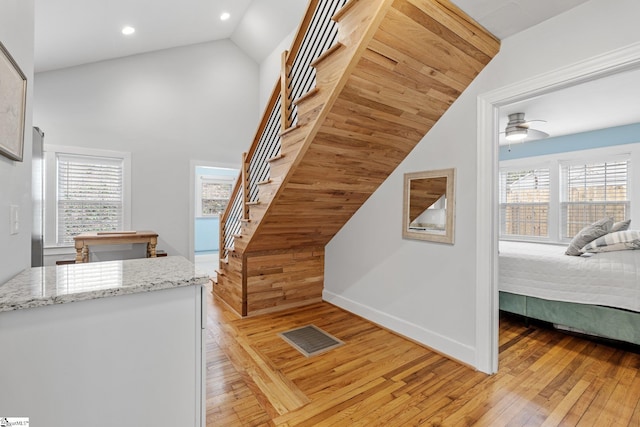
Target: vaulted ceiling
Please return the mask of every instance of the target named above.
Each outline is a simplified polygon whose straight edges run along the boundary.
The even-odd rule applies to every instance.
[[[286,36],[296,29],[307,6],[308,0],[168,0],[161,2],[148,0],[35,0],[35,62],[36,72],[51,70],[152,51],[214,40],[229,39],[258,63],[262,62]],[[620,75],[501,108],[501,130],[506,124],[507,113],[525,112],[528,119],[545,119],[546,123],[538,122],[536,126],[554,136],[640,121],[634,102],[640,98],[639,72]],[[588,1],[586,0],[451,0],[501,40]],[[120,29],[127,25],[135,27],[137,32],[130,36],[123,36]],[[225,22],[219,19],[224,11],[231,15]],[[615,106],[607,100],[616,99]]]
[[[37,72],[179,46],[229,38],[233,41],[257,62],[261,62],[278,44],[284,37],[296,28],[307,6],[308,0],[167,0],[160,2],[153,0],[35,0],[35,63]],[[502,39],[552,17],[586,1],[582,0],[452,0],[496,36]],[[136,32],[128,37],[121,35],[121,29],[125,26],[136,27]],[[219,19],[223,12],[228,12],[231,16],[226,22]]]

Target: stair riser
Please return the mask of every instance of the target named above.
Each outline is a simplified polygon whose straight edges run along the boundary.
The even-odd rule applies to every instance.
[[[373,24],[374,20],[379,19],[381,13],[383,14],[386,9],[393,0],[367,0],[365,1],[356,1],[350,8],[338,21],[338,42],[348,47],[356,47],[361,44],[361,41],[366,30]]]
[[[298,118],[297,125],[302,126],[307,125],[314,122],[321,111],[325,101],[324,97],[317,94],[314,99],[304,103],[298,106]]]
[[[274,195],[277,191],[279,187],[279,183],[274,183],[268,185],[260,186],[258,190],[259,200],[266,204],[268,204],[272,199]]]
[[[278,179],[282,180],[282,179],[290,169],[291,159],[289,157],[276,161],[270,163],[270,176],[274,178],[274,179]]]

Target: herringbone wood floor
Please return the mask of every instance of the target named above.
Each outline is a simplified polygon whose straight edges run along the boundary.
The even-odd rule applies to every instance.
[[[207,426],[486,426],[640,426],[640,354],[613,346],[564,334],[539,325],[528,327],[518,318],[502,317],[500,330],[500,372],[490,377],[448,359],[329,304],[322,303],[281,314],[272,314],[241,320],[228,311],[224,304],[210,297],[207,338]],[[312,323],[344,341],[346,345],[324,354],[307,359],[277,336],[277,332]]]

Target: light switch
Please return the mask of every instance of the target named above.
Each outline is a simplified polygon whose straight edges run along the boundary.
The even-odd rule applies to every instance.
[[[10,234],[13,235],[18,234],[19,230],[19,206],[15,205],[11,205],[10,208],[11,208],[10,217]]]

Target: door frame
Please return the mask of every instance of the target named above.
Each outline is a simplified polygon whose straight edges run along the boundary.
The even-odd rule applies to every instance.
[[[190,200],[188,212],[189,218],[189,234],[188,239],[189,249],[188,256],[189,254],[189,259],[193,264],[195,261],[195,236],[194,232],[195,224],[195,210],[196,200],[195,187],[196,171],[198,167],[205,167],[240,170],[240,166],[237,164],[229,164],[218,162],[214,162],[194,160],[190,160],[189,179],[189,200]]]
[[[635,43],[609,52],[479,95],[477,101],[477,193],[476,250],[476,367],[483,372],[492,374],[498,371],[499,306],[498,299],[498,231],[499,223],[498,200],[498,161],[499,107],[618,73],[640,68],[640,43]]]

